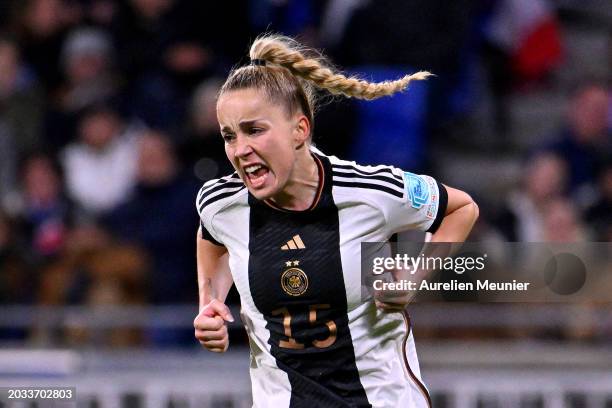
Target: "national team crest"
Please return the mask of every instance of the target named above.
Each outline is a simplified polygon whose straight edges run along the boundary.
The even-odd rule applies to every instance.
[[[284,291],[288,294],[292,296],[299,296],[305,293],[308,287],[308,278],[304,271],[298,268],[293,267],[288,269],[282,274],[281,279],[281,285]]]
[[[430,192],[429,186],[423,177],[409,172],[404,172],[405,185],[407,189],[407,197],[411,204],[412,208],[420,209],[424,205],[428,203]]]

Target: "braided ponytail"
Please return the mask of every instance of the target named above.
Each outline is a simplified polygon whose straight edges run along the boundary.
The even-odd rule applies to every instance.
[[[370,100],[400,92],[408,87],[409,83],[415,80],[423,80],[432,75],[428,72],[421,71],[411,75],[407,75],[397,80],[373,83],[354,77],[333,72],[327,65],[324,58],[320,55],[311,55],[316,51],[305,48],[291,38],[277,35],[266,35],[255,40],[250,49],[250,60],[263,60],[267,62],[285,67],[295,75],[315,84],[319,88],[324,89],[333,94],[340,94],[350,97]]]

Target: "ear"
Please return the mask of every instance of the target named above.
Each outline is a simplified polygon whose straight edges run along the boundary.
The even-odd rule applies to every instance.
[[[301,114],[297,119],[297,123],[294,130],[294,138],[296,150],[302,147],[310,137],[310,132],[311,128],[310,123],[307,117]]]

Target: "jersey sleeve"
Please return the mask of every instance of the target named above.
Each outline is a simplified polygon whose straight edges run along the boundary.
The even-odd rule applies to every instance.
[[[220,246],[224,246],[224,244],[223,244],[213,237],[213,236],[205,226],[203,221],[201,219],[200,221],[200,235],[202,239],[209,241],[216,245]]]
[[[441,223],[446,211],[448,200],[448,194],[445,187],[439,183],[432,177],[425,175],[419,175],[412,173],[394,169],[394,173],[402,176],[404,187],[404,193],[401,200],[390,200],[386,202],[383,209],[390,231],[393,233],[409,229],[415,229],[433,233],[437,230]]]
[[[212,222],[213,215],[210,210],[205,206],[201,204],[204,200],[204,193],[207,186],[208,185],[204,185],[201,189],[197,196],[195,205],[200,219],[200,237],[205,240],[209,241],[214,244],[220,246],[224,246],[214,228]]]

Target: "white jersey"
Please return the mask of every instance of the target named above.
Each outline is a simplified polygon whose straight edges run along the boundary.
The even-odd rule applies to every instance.
[[[198,193],[197,206],[201,219],[202,237],[227,248],[232,276],[241,298],[241,317],[249,336],[251,353],[251,373],[254,407],[431,407],[431,401],[421,377],[409,320],[407,314],[380,312],[371,299],[361,300],[360,244],[365,241],[387,241],[393,233],[409,229],[432,231],[439,226],[446,208],[446,190],[431,177],[412,174],[390,166],[363,166],[312,150],[319,169],[319,186],[316,198],[308,211],[292,211],[275,207],[272,202],[257,200],[250,194],[237,174],[207,182]]]

